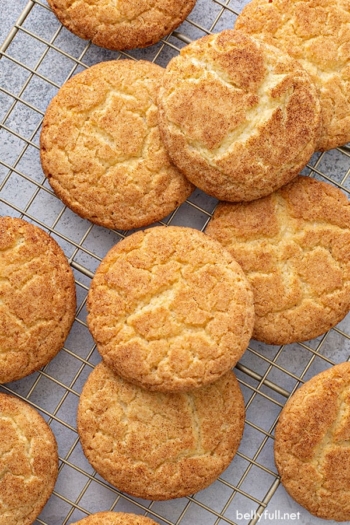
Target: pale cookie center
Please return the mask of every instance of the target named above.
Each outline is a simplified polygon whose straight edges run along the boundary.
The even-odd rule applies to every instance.
[[[178,90],[174,90],[169,97],[169,103],[173,98],[175,109],[171,110],[168,116],[172,124],[176,126],[185,137],[190,149],[198,151],[209,163],[213,163],[224,156],[229,156],[237,146],[237,143],[245,144],[250,138],[258,136],[264,126],[269,122],[276,111],[281,111],[282,118],[286,118],[285,111],[294,89],[290,86],[285,88],[280,96],[274,96],[273,91],[284,83],[283,82],[290,74],[276,74],[270,66],[266,63],[266,74],[256,93],[248,93],[240,88],[229,78],[214,68],[213,64],[192,57],[188,60],[196,69],[198,78],[185,78],[183,89],[189,92],[186,96],[191,102],[192,111],[186,115],[181,108],[177,111],[176,102],[178,95]],[[218,107],[213,107],[213,101],[209,91],[207,102],[203,95],[207,89],[203,83],[212,85],[219,93],[217,99]],[[196,125],[199,121],[204,125],[198,129]],[[224,100],[224,104],[220,106],[220,98]]]

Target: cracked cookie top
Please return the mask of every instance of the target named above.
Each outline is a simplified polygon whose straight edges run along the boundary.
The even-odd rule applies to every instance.
[[[0,432],[1,436],[0,445],[0,525],[28,525],[34,522],[49,498],[54,488],[58,472],[58,456],[56,440],[50,428],[46,422],[35,409],[25,402],[11,395],[0,393]]]
[[[64,253],[54,239],[41,229],[21,219],[1,216],[0,221],[0,384],[16,380],[28,375],[45,365],[56,355],[63,345],[74,320],[76,305],[76,298],[74,276]]]
[[[107,511],[105,512],[101,512],[95,513],[83,519],[73,523],[70,525],[157,525],[154,521],[147,517],[141,515],[137,515],[132,513],[116,512],[111,512]]]
[[[174,393],[151,392],[124,380],[102,362],[92,372],[84,386],[78,408],[78,430],[84,453],[91,464],[101,476],[118,489],[134,496],[146,499],[163,500],[187,496],[204,488],[215,481],[232,460],[238,448],[243,432],[245,411],[243,397],[234,373],[230,371],[215,382],[190,392]]]
[[[338,521],[350,521],[349,493],[350,489],[350,363],[346,362],[335,366],[315,376],[298,389],[288,401],[281,413],[275,434],[275,461],[284,486],[291,496],[311,513],[321,518]]]
[[[247,34],[261,38],[263,41],[273,45],[295,58],[307,70],[318,89],[320,98],[322,121],[320,136],[317,142],[317,149],[326,150],[345,144],[350,139],[350,0],[252,0],[243,10],[236,22],[235,28]]]
[[[181,24],[193,9],[196,0],[119,0],[115,1],[109,0],[48,0],[49,4],[62,24],[75,34],[81,38],[90,40],[96,45],[113,50],[120,50],[146,47],[154,44],[160,40]]]
[[[191,228],[173,227],[156,227],[130,235],[113,247],[104,258],[92,281],[87,301],[89,329],[106,364],[126,379],[149,389],[163,391],[181,391],[199,387],[204,384],[214,381],[234,366],[247,347],[251,336],[254,320],[253,295],[249,284],[240,266],[220,244],[199,231]]]
[[[287,344],[311,339],[320,335],[341,321],[350,309],[350,204],[344,193],[327,183],[301,176],[269,196],[250,203],[237,204],[229,203],[220,203],[206,229],[207,234],[221,243],[241,265],[254,291],[255,307],[255,323],[253,337],[270,344]]]
[[[163,139],[172,160],[196,186],[219,199],[233,202],[254,200],[270,193],[288,182],[299,173],[314,152],[320,125],[320,106],[316,89],[310,77],[298,62],[276,48],[237,31],[225,30],[220,33],[204,37],[183,48],[178,56],[174,57],[167,66],[159,94],[159,123]]]
[[[160,66],[144,61],[121,60],[100,63],[78,74],[65,83],[51,102],[45,114],[41,136],[41,159],[43,170],[53,189],[60,199],[77,214],[95,223],[108,228],[129,229],[145,226],[165,217],[186,199],[194,188],[170,161],[161,140],[158,125],[158,109],[156,101],[164,70]]]

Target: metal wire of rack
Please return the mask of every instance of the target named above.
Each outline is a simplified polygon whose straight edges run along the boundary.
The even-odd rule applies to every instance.
[[[323,521],[312,517],[288,497],[280,485],[273,459],[273,434],[279,413],[288,397],[308,378],[337,362],[348,360],[350,355],[350,315],[322,337],[304,343],[279,347],[269,346],[252,341],[235,370],[245,397],[247,415],[244,436],[238,452],[231,465],[211,487],[190,497],[166,502],[152,502],[138,499],[119,492],[94,472],[83,455],[76,431],[75,417],[80,391],[88,375],[100,359],[86,324],[85,301],[90,282],[96,268],[108,249],[131,232],[108,230],[91,224],[75,215],[56,198],[42,173],[39,156],[39,138],[41,123],[48,103],[64,82],[77,72],[99,61],[125,58],[149,60],[163,66],[187,43],[206,34],[231,27],[247,0],[198,0],[195,9],[177,31],[150,48],[121,53],[101,49],[72,35],[58,21],[44,0],[28,0],[15,24],[11,28],[0,48],[0,214],[21,217],[49,232],[63,248],[75,273],[78,302],[75,322],[63,349],[46,367],[28,377],[1,387],[2,391],[12,393],[27,401],[41,413],[51,426],[58,442],[60,462],[59,475],[54,492],[35,524],[45,525],[66,525],[97,511],[108,510],[131,512],[147,515],[159,524],[184,525],[199,523],[205,525],[248,524],[275,522],[317,524]],[[350,194],[350,150],[347,146],[324,153],[315,153],[303,173],[333,184]],[[217,202],[197,189],[185,203],[160,224],[190,226],[204,231]]]

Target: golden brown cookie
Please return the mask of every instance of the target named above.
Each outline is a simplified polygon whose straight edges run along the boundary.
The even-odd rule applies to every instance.
[[[69,208],[81,216],[95,223],[109,228],[130,229],[148,225],[165,217],[187,198],[194,188],[170,161],[160,138],[157,115],[158,111],[156,100],[164,70],[160,66],[144,61],[121,60],[100,63],[76,75],[63,86],[51,102],[45,115],[41,137],[41,159],[43,170],[55,192]]]
[[[0,393],[0,473],[0,525],[29,525],[34,522],[49,498],[54,488],[58,472],[58,457],[56,440],[49,426],[36,410],[22,400],[8,394]]]
[[[240,266],[222,246],[198,230],[182,227],[163,227],[159,226],[132,234],[113,247],[104,258],[92,281],[87,301],[89,329],[106,364],[127,380],[149,389],[170,392],[192,389],[214,381],[234,366],[247,347],[251,336],[254,320],[253,295],[249,284]]]
[[[8,217],[0,217],[0,384],[19,379],[32,373],[48,363],[60,350],[74,321],[76,302],[74,277],[65,255],[54,239],[41,229],[20,219]]]
[[[154,521],[149,518],[142,516],[130,513],[116,512],[107,512],[99,512],[91,515],[77,522],[72,523],[71,525],[157,525]]]
[[[350,430],[350,363],[346,362],[335,366],[315,376],[298,389],[288,401],[281,413],[275,435],[275,460],[283,485],[293,498],[310,512],[320,518],[339,521],[350,521],[350,450],[349,446]]]
[[[231,370],[215,382],[190,392],[173,394],[148,391],[124,380],[102,362],[91,373],[82,391],[78,409],[77,427],[84,453],[95,470],[110,483],[120,490],[137,497],[156,500],[164,500],[186,496],[205,488],[213,482],[230,463],[238,448],[243,432],[245,410],[242,393],[234,374]]]
[[[195,4],[195,0],[152,0],[119,0],[115,3],[104,0],[77,0],[73,2],[69,0],[48,0],[49,4],[62,24],[79,37],[90,40],[96,45],[113,50],[118,50],[147,47],[156,43],[181,24],[192,10]]]
[[[318,336],[337,324],[350,311],[350,203],[342,192],[329,184],[301,176],[266,198],[249,203],[236,204],[228,203],[219,204],[206,230],[207,234],[221,243],[241,265],[254,291],[256,316],[253,337],[270,344],[286,344],[310,339]]]
[[[172,160],[196,186],[219,199],[233,202],[253,200],[269,194],[294,178],[308,161],[314,150],[319,131],[320,117],[320,106],[315,86],[299,63],[277,49],[236,31],[227,30],[220,33],[202,38],[185,47],[167,66],[159,96],[160,124],[162,136]]]
[[[322,127],[319,139],[317,143],[317,149],[326,150],[336,147],[350,141],[350,5],[349,0],[305,0],[301,1],[279,0],[251,0],[236,21],[235,28],[249,35],[258,37],[286,52],[299,61],[308,72],[318,88],[321,105]]]

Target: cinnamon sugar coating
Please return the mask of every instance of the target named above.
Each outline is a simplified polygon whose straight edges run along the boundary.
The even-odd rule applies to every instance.
[[[245,410],[243,398],[239,385],[231,370],[215,382],[190,392],[173,394],[148,391],[122,379],[111,371],[104,363],[100,363],[90,375],[83,389],[78,408],[78,430],[84,453],[91,464],[101,476],[118,489],[134,496],[146,499],[165,500],[189,495],[210,485],[227,467],[237,451],[243,432]]]
[[[255,305],[255,321],[253,337],[270,344],[286,344],[311,339],[320,335],[341,321],[350,310],[350,204],[343,192],[327,183],[301,176],[269,196],[250,203],[220,203],[206,229],[206,233],[221,243],[241,265],[254,291]]]
[[[279,0],[252,0],[243,10],[236,22],[235,28],[249,35],[257,37],[287,53],[298,61],[310,75],[318,90],[321,104],[322,123],[320,136],[317,142],[317,150],[327,150],[342,145],[350,140],[350,0],[305,0],[301,1]]]
[[[240,266],[220,244],[199,231],[191,228],[170,226],[172,227],[156,227],[130,235],[113,247],[102,261],[93,278],[88,296],[88,326],[97,344],[97,348],[107,365],[124,378],[148,389],[170,392],[193,389],[214,381],[233,367],[246,349],[250,340],[254,321],[253,295],[249,284]]]
[[[225,30],[220,33],[201,38],[182,49],[179,55],[173,58],[167,66],[159,94],[159,122],[163,140],[173,161],[191,182],[210,195],[232,202],[253,200],[269,194],[294,178],[305,165],[314,151],[320,128],[320,106],[316,89],[310,77],[298,62],[279,50],[239,31]]]
[[[9,217],[0,217],[0,224],[0,383],[5,383],[25,377],[48,363],[62,347],[74,320],[76,305],[76,297],[74,277],[65,254],[54,239],[41,229],[21,219]]]
[[[337,365],[315,376],[298,389],[288,401],[281,413],[275,434],[275,459],[282,483],[291,496],[311,513],[320,518],[338,521],[350,521],[350,503],[349,499],[350,481],[350,450],[349,446],[350,428],[350,363],[346,362]]]

